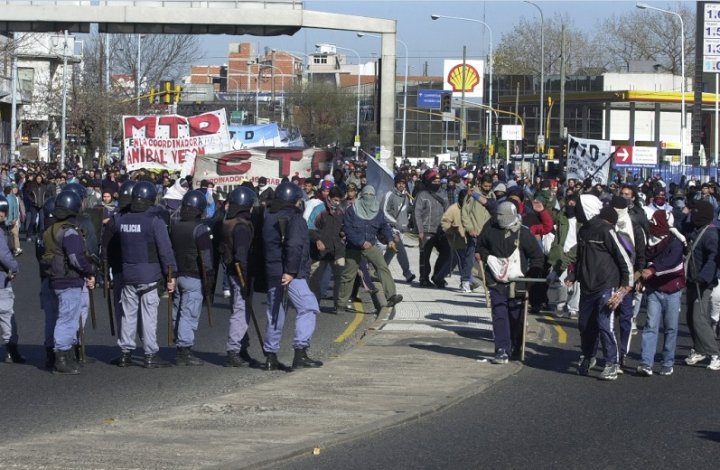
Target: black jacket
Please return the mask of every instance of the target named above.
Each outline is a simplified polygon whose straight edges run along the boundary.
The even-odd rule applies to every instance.
[[[631,286],[631,275],[633,271],[633,267],[625,250],[618,239],[613,227],[596,215],[578,231],[578,250],[577,261],[574,272],[574,279],[580,282],[582,292],[593,294],[609,288],[617,288],[625,286]],[[574,280],[572,275],[570,280]]]
[[[490,254],[501,259],[509,257],[514,251],[518,233],[500,227],[494,219],[492,223],[486,224],[478,237],[476,252],[481,255],[488,282],[494,279],[491,270],[487,268],[486,262]],[[519,245],[522,270],[526,277],[546,277],[543,272],[544,256],[537,240],[531,233],[527,227],[522,226],[519,231],[520,236]]]

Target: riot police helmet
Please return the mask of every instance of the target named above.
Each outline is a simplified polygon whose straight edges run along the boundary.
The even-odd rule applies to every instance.
[[[281,200],[290,203],[294,204],[301,200],[303,196],[303,192],[301,188],[297,185],[289,182],[279,184],[275,191],[275,199]]]
[[[7,216],[9,212],[9,204],[5,196],[1,194],[0,195],[0,212],[4,213]]]
[[[56,196],[50,196],[45,202],[43,206],[43,214],[45,218],[53,217],[52,216],[52,214],[55,208],[55,204]]]
[[[207,200],[205,196],[201,191],[197,190],[190,190],[182,197],[181,207],[186,208],[190,208],[197,209],[200,213],[204,212],[207,206]]]
[[[132,189],[131,196],[132,194],[132,201],[142,200],[150,202],[155,203],[157,192],[154,184],[148,181],[138,181]]]
[[[78,195],[81,200],[85,199],[86,195],[87,195],[87,191],[86,187],[78,183],[69,183],[63,187],[63,191],[69,191],[73,192]]]
[[[136,185],[136,181],[132,180],[127,180],[129,181],[126,181],[120,186],[119,191],[119,197],[126,196],[131,198],[132,196],[132,191],[135,185]]]
[[[248,210],[254,206],[257,200],[257,196],[255,192],[248,187],[242,186],[235,189],[228,195],[227,202],[231,205],[238,206],[242,210]]]
[[[80,196],[72,190],[64,190],[55,197],[55,206],[53,212],[54,217],[60,220],[63,220],[71,216],[77,215],[80,211],[82,206],[82,202]]]

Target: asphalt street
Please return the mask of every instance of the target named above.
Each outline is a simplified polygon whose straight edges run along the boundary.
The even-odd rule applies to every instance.
[[[720,392],[720,372],[706,371],[705,364],[689,367],[680,362],[689,349],[690,341],[684,324],[677,353],[678,360],[673,377],[637,377],[630,369],[614,383],[597,380],[601,368],[596,367],[588,378],[578,376],[574,365],[579,355],[579,336],[574,322],[560,319],[559,324],[568,335],[566,344],[559,344],[557,335],[550,342],[533,345],[525,365],[518,373],[446,410],[348,442],[322,449],[316,456],[309,453],[272,467],[293,470],[306,469],[465,468],[682,468],[715,469],[720,448],[720,414],[717,409]],[[634,336],[632,350],[639,351],[639,336]],[[633,353],[630,365],[635,366],[639,357]],[[532,318],[544,323],[552,323],[540,317]]]
[[[229,300],[223,298],[219,281],[213,308],[214,326],[210,329],[204,307],[196,339],[195,353],[207,363],[199,367],[176,367],[148,370],[141,367],[119,368],[108,363],[120,353],[115,338],[110,335],[107,311],[101,288],[96,289],[94,295],[97,317],[97,330],[93,331],[88,320],[86,327],[87,355],[98,361],[84,367],[78,376],[58,376],[44,369],[45,353],[43,342],[44,317],[39,305],[39,275],[33,245],[23,242],[24,253],[19,258],[20,272],[13,286],[21,352],[29,361],[24,365],[0,363],[0,393],[4,403],[2,417],[3,428],[12,430],[3,440],[21,440],[39,433],[60,432],[137,416],[150,411],[156,411],[235,391],[265,381],[271,381],[282,376],[284,372],[268,372],[246,368],[223,368],[229,313]],[[360,316],[320,313],[316,331],[310,351],[310,356],[326,359],[336,356],[352,345],[375,318],[373,314]],[[175,350],[167,347],[166,300],[160,300],[158,338],[161,346],[160,355],[171,362]],[[279,359],[291,363],[293,354],[291,345],[294,315],[289,315]],[[261,327],[264,332],[264,294],[255,294],[254,305]],[[250,328],[251,352],[256,359],[263,359],[255,332]],[[135,355],[138,365],[142,363],[142,350],[140,341]],[[330,301],[326,300],[320,305],[329,307]],[[373,313],[371,303],[366,310]]]

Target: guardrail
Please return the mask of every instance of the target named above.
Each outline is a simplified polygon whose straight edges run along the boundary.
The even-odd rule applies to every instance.
[[[297,0],[181,0],[0,0],[0,5],[17,6],[90,6],[125,7],[129,6],[140,7],[174,7],[197,8],[238,8],[242,7],[273,8],[303,9],[303,0]]]

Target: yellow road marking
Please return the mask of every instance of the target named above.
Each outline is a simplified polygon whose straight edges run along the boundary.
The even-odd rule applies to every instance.
[[[344,331],[344,332],[335,339],[335,343],[340,343],[344,342],[347,338],[351,336],[352,334],[362,322],[364,318],[363,306],[361,302],[355,302],[353,305],[356,311],[355,316],[353,320]]]
[[[567,334],[563,328],[555,321],[553,317],[547,315],[543,317],[550,322],[553,326],[558,335],[558,342],[561,344],[567,344]]]

